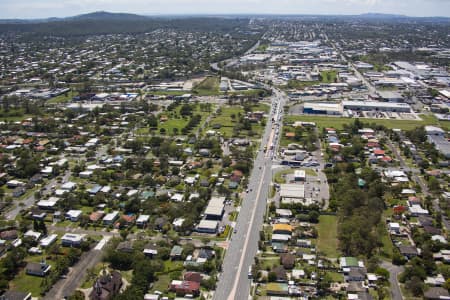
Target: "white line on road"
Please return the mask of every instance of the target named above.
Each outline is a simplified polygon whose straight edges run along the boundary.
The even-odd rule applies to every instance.
[[[235,279],[232,290],[229,296],[228,295],[228,300],[234,300],[238,283],[239,281],[239,275],[240,273],[241,274],[244,261],[245,257],[245,253],[247,253],[247,248],[250,236],[250,233],[252,226],[248,226],[248,228],[244,245],[243,249],[240,250],[243,251],[243,255],[241,255],[241,257],[237,274],[238,274],[235,278]],[[253,201],[253,210],[252,215],[250,221],[251,224],[253,224],[255,215],[256,213],[256,208],[257,204],[261,191],[261,190],[264,180],[266,169],[266,167],[264,166],[257,194],[255,201]]]

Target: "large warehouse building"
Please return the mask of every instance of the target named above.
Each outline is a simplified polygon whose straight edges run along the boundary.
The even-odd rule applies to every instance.
[[[304,105],[303,112],[306,114],[312,114],[331,115],[342,115],[343,111],[342,104],[340,103],[315,102],[314,102],[305,102]]]
[[[305,188],[303,184],[281,184],[280,189],[280,196],[282,200],[283,203],[302,203],[305,198]]]
[[[407,113],[411,113],[412,110],[410,105],[405,103],[386,102],[370,101],[342,101],[341,103],[319,102],[308,102],[304,103],[303,113],[307,114],[330,115],[342,115],[344,111],[348,110],[357,111],[373,111],[388,112]]]
[[[342,105],[344,110],[362,111],[375,111],[392,112],[411,113],[411,107],[409,104],[403,103],[378,102],[376,101],[342,101]]]

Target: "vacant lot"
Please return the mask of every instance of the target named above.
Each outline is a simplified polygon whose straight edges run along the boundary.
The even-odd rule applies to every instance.
[[[58,104],[68,102],[74,97],[78,95],[78,92],[72,90],[66,93],[50,99],[50,100],[47,101],[47,103],[52,104]]]
[[[194,94],[207,96],[208,95],[216,95],[220,94],[219,88],[220,82],[220,78],[218,77],[208,77],[194,87],[193,92]]]
[[[245,115],[244,109],[240,106],[224,106],[219,110],[221,111],[210,119],[208,130],[214,130],[220,132],[223,136],[228,138],[233,136],[233,129],[239,122],[240,117]],[[264,128],[258,123],[251,123],[252,130],[251,131],[255,134],[259,134]],[[264,104],[259,104],[252,107],[252,111],[264,111],[268,110],[268,106]],[[247,136],[250,131],[244,130],[239,131],[239,135],[244,137]]]
[[[317,246],[318,250],[324,253],[327,257],[337,258],[339,255],[338,247],[337,230],[337,217],[335,216],[322,215],[319,219],[319,223],[317,226],[318,233]]]

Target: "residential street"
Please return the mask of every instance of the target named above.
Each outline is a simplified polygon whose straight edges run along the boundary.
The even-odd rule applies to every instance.
[[[398,275],[404,271],[404,267],[402,266],[396,266],[388,262],[383,261],[381,264],[381,267],[386,269],[389,271],[390,275],[389,282],[390,282],[391,290],[391,295],[393,300],[402,300],[403,298],[399,284],[398,279]]]
[[[86,270],[93,267],[101,261],[103,252],[99,250],[94,249],[86,253],[81,256],[79,261],[76,265],[72,267],[67,275],[67,278],[59,280],[45,296],[44,299],[45,300],[63,299],[65,296],[72,295],[75,290],[82,284],[84,279],[86,275]]]
[[[20,202],[16,202],[18,201],[14,202],[17,203],[13,208],[5,213],[5,218],[8,220],[14,220],[20,212],[21,210],[25,210],[29,208],[34,205],[36,201],[34,194],[34,193],[22,201]],[[57,184],[57,181],[56,177],[50,180],[45,186],[45,190],[44,195],[48,194],[51,190],[50,187]],[[63,182],[67,182],[71,175],[71,173],[68,169],[63,176]]]

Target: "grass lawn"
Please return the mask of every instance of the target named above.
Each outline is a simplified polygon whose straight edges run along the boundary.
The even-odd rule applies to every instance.
[[[273,198],[275,196],[276,192],[275,186],[274,185],[270,185],[269,190],[269,198]]]
[[[133,276],[133,270],[130,270],[126,271],[120,271],[121,274],[124,279],[129,283],[131,283]]]
[[[0,108],[0,121],[21,121],[27,118],[31,118],[33,116],[25,114],[25,110],[22,108],[10,108],[8,109],[10,110],[6,111],[2,108]]]
[[[441,126],[444,130],[450,130],[450,122],[438,122],[438,120],[431,116],[426,116],[422,121],[410,120],[401,120],[379,119],[369,119],[361,118],[360,121],[370,124],[372,123],[385,126],[388,128],[392,129],[396,128],[404,130],[411,130],[418,127],[418,126],[433,125]],[[313,116],[306,115],[302,116],[286,116],[286,123],[292,123],[296,121],[315,122],[317,127],[320,129],[330,127],[340,130],[343,129],[344,124],[349,124],[355,120],[351,118],[332,117],[322,116]]]
[[[268,44],[260,44],[256,50],[256,51],[265,52],[269,46]]]
[[[211,119],[209,126],[209,129],[215,130],[221,133],[225,137],[231,137],[233,134],[233,129],[236,125],[238,121],[238,114],[244,115],[244,111],[242,107],[238,106],[225,106],[221,108],[221,113]],[[217,124],[221,124],[221,128],[217,129],[212,128],[212,126]],[[232,115],[235,115],[234,119],[231,118]]]
[[[211,118],[207,130],[212,130],[220,132],[224,137],[233,137],[233,128],[238,124],[239,120],[239,116],[245,116],[244,109],[240,106],[231,106],[227,105],[221,107],[220,112]],[[252,132],[256,134],[260,134],[263,130],[263,126],[259,123],[251,123]],[[266,104],[259,104],[251,107],[251,111],[263,111],[267,112],[269,108]],[[251,131],[244,130],[241,130],[239,134],[240,136],[244,136],[248,138],[250,135],[246,134]],[[214,125],[220,125],[220,128],[214,128]]]
[[[252,105],[252,110],[255,111],[263,111],[267,113],[269,112],[270,108],[270,106],[264,103],[259,103],[257,104],[253,106]]]
[[[10,286],[11,290],[26,292],[30,292],[31,293],[33,297],[40,297],[41,287],[41,283],[43,279],[41,277],[28,275],[25,272],[25,268],[10,282]]]
[[[317,246],[319,250],[329,257],[336,258],[339,256],[338,246],[337,231],[337,217],[335,216],[322,215],[319,219],[319,224],[317,225],[318,235]]]
[[[52,98],[47,101],[48,104],[58,104],[68,102],[74,97],[78,95],[78,94],[79,93],[72,90],[68,92],[67,95],[63,94],[56,97]]]
[[[158,91],[153,91],[146,93],[150,95],[165,96],[181,96],[190,92],[185,91],[176,91],[168,90],[170,91],[160,90],[156,90]]]
[[[77,224],[73,222],[70,221],[70,220],[66,220],[62,222],[58,222],[54,225],[57,227],[67,228],[72,227]]]
[[[330,71],[322,71],[321,74],[321,82],[324,83],[334,83],[337,78],[337,71],[333,70],[328,70]]]
[[[175,261],[168,260],[164,261],[164,272],[169,272],[173,271],[182,270],[183,268],[183,262],[179,261]]]
[[[229,219],[231,222],[236,221],[238,213],[235,211],[234,211],[230,213],[229,218]]]
[[[277,255],[277,257],[274,257],[260,258],[261,268],[264,270],[270,270],[279,265],[280,265],[280,259]]]
[[[312,169],[304,169],[307,176],[310,176],[315,177],[319,175]]]
[[[169,285],[171,281],[169,275],[158,275],[158,279],[154,284],[152,290],[152,292],[157,291],[164,292],[168,290]]]
[[[293,169],[289,169],[287,170],[283,170],[278,172],[274,175],[274,179],[273,180],[275,183],[282,184],[286,183],[286,179],[282,176],[284,175],[293,174],[294,172],[294,170]]]
[[[333,282],[344,282],[344,277],[342,273],[334,272],[327,272],[328,275],[332,278]]]
[[[279,88],[284,89],[303,89],[303,88],[311,86],[320,84],[320,81],[303,81],[293,80],[289,80],[287,84],[287,85],[279,87]]]
[[[283,176],[283,175],[294,174],[295,170],[298,170],[296,169],[286,169],[288,170],[284,170],[277,172],[274,176],[273,181],[276,183],[281,184],[286,183],[286,179]],[[314,170],[310,169],[297,169],[300,170],[304,170],[307,176],[318,176],[318,175]]]
[[[185,127],[187,124],[189,119],[187,118],[181,118],[181,117],[178,119],[172,119],[172,118],[167,121],[163,123],[160,123],[159,129],[163,128],[166,130],[166,134],[171,135],[172,135],[174,131],[174,127],[178,129],[178,134],[181,134],[181,129]]]
[[[174,129],[179,131],[177,134],[181,134],[181,130],[188,124],[190,118],[188,117],[183,118],[180,114],[181,104],[172,112],[168,111],[161,114],[168,117],[168,120],[162,123],[160,121],[158,124],[158,130],[155,132],[158,133],[161,128],[165,128],[166,135],[174,135]],[[202,119],[199,125],[200,126],[205,122],[206,118],[210,113],[210,112],[201,111],[199,105],[196,105],[193,111],[193,115],[201,115]],[[146,128],[142,128],[137,132],[140,134],[148,134],[150,129]],[[194,133],[195,131],[198,126],[190,130]]]
[[[212,95],[216,95],[220,94],[219,88],[220,82],[220,77],[211,76],[206,78],[203,81],[196,85],[193,89],[193,93],[197,95],[201,95],[205,96]]]
[[[6,115],[0,116],[0,121],[9,122],[19,122],[24,120],[28,118],[32,118],[34,116],[30,115],[25,115],[26,114],[22,115]]]
[[[33,297],[40,297],[42,278],[37,276],[27,275],[24,267],[10,283],[10,287],[12,290],[19,291],[30,292]],[[47,256],[44,254],[40,255],[34,255],[26,257],[26,262],[32,262],[39,263]],[[54,268],[55,264],[53,260],[46,259],[46,262]]]
[[[381,254],[383,258],[384,257],[390,259],[392,258],[393,250],[393,245],[387,230],[384,230],[381,239],[383,246],[381,250]]]

